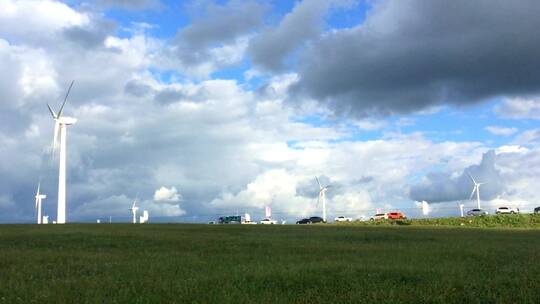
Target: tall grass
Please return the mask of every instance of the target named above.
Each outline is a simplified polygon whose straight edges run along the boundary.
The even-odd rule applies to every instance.
[[[324,225],[268,225],[103,225],[0,225],[0,303],[333,303],[379,302],[384,303],[540,303],[540,250],[540,230],[457,229],[418,227],[371,227]]]

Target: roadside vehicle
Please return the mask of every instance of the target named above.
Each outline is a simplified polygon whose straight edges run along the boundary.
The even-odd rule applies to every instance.
[[[311,224],[320,223],[324,223],[324,221],[321,217],[313,216],[315,217],[310,217],[309,220]]]
[[[352,220],[352,218],[343,216],[339,216],[334,219],[335,222],[351,222]]]
[[[266,218],[262,220],[261,219],[260,224],[277,224],[277,220],[273,220],[269,218]]]
[[[536,207],[534,210],[534,214],[540,214],[540,207]]]
[[[498,207],[496,211],[496,214],[519,214],[519,208],[503,207]]]
[[[477,209],[472,209],[467,212],[467,216],[482,216],[490,214],[486,211],[482,209],[479,209],[475,208]]]
[[[388,219],[388,215],[385,213],[378,213],[376,214],[370,218],[371,221],[378,220]]]
[[[309,224],[310,222],[311,221],[307,218],[303,218],[305,219],[302,219],[296,222],[296,224]]]
[[[406,219],[406,217],[403,213],[399,212],[389,212],[391,213],[387,213],[387,218],[390,219],[394,220],[399,219]]]
[[[222,216],[224,217],[219,217],[218,222],[220,224],[240,224],[242,221],[242,217],[240,216]]]

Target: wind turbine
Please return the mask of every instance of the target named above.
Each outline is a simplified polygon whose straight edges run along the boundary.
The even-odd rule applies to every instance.
[[[40,194],[40,183],[38,183],[38,186],[37,191],[35,197],[35,208],[37,212],[37,224],[41,224],[43,223],[42,212],[42,200],[46,198],[46,195],[42,194]]]
[[[470,177],[474,184],[474,186],[469,199],[472,199],[476,191],[477,203],[477,208],[480,209],[481,209],[480,202],[480,186],[486,183],[480,183],[476,182],[476,181],[471,174],[468,173],[469,177]]]
[[[137,219],[136,216],[137,212],[139,208],[140,207],[136,207],[136,200],[138,199],[135,199],[132,206],[129,210],[132,212],[133,218],[133,223],[135,224]]]
[[[330,186],[331,185],[322,186],[317,176],[316,178],[317,182],[319,186],[319,191],[318,202],[321,201],[322,201],[323,214],[323,221],[326,222],[327,220],[326,202],[325,198],[326,196],[326,192]]]
[[[62,105],[56,114],[48,103],[47,105],[55,123],[52,149],[53,155],[59,141],[60,148],[59,163],[58,201],[58,206],[56,223],[63,224],[66,222],[66,134],[67,126],[77,123],[77,119],[71,117],[63,116],[63,110],[74,81],[72,81],[67,92]],[[60,137],[58,141],[58,136]]]
[[[144,215],[140,216],[140,223],[145,223],[147,222],[149,218],[149,214],[147,210],[145,210],[144,209],[143,214]]]
[[[422,209],[422,213],[424,216],[428,216],[431,210],[430,209],[429,203],[425,201],[422,201],[421,204]]]
[[[461,217],[464,217],[464,204],[460,202],[459,204],[458,202],[458,206],[460,210]]]

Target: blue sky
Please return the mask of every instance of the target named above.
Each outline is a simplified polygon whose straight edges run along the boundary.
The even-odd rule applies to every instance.
[[[315,175],[336,186],[329,193],[329,215],[369,216],[377,209],[404,210],[412,216],[420,214],[417,201],[426,200],[434,206],[433,216],[457,215],[456,202],[465,200],[471,208],[469,172],[488,182],[481,197],[490,209],[500,205],[518,206],[523,210],[531,209],[540,198],[532,188],[538,183],[540,92],[540,46],[533,31],[540,5],[504,2],[493,5],[488,1],[422,2],[340,0],[266,1],[184,1],[134,0],[58,1],[9,0],[0,4],[0,63],[5,71],[0,87],[2,114],[0,158],[5,159],[0,174],[12,177],[0,185],[0,222],[33,222],[33,195],[39,175],[47,196],[43,211],[55,218],[57,159],[50,160],[52,126],[44,103],[58,104],[70,80],[76,80],[66,111],[80,120],[68,130],[68,218],[74,221],[91,221],[112,216],[123,222],[131,217],[125,212],[137,194],[142,208],[161,221],[206,221],[221,213],[252,212],[256,219],[268,204],[287,221],[322,212],[314,203]]]

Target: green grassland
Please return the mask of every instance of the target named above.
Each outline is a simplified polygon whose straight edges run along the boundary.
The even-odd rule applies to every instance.
[[[472,216],[462,217],[433,218],[419,219],[393,220],[360,221],[349,223],[339,223],[342,224],[366,225],[385,226],[393,225],[412,226],[456,226],[465,227],[488,228],[540,228],[540,215],[536,214],[509,214],[505,215]]]
[[[122,224],[88,225],[0,225],[0,303],[361,303],[540,303],[540,229],[467,229],[440,227],[332,225],[203,225],[157,224],[134,225]]]

